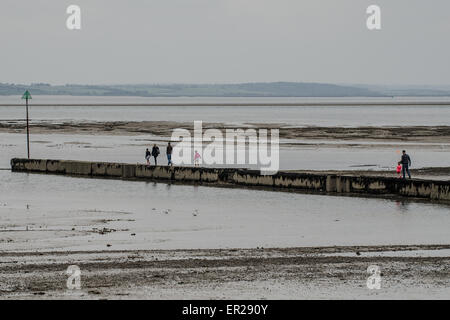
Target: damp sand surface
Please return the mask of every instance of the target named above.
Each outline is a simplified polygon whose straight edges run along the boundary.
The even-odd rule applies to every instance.
[[[371,246],[367,247],[343,247],[271,248],[204,250],[137,251],[57,252],[0,253],[0,278],[0,299],[448,299],[450,295],[450,259],[447,246]],[[67,276],[66,271],[69,265],[77,265],[81,271],[81,290],[67,290]],[[371,274],[367,272],[368,266],[380,267],[380,289],[369,289],[366,284]],[[436,253],[447,251],[447,256],[415,256],[416,251]],[[389,252],[389,256],[382,255]]]

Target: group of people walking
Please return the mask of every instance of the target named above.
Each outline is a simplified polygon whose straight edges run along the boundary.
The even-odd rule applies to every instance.
[[[159,148],[155,143],[150,151],[147,147],[145,154],[145,158],[148,166],[152,163],[150,161],[153,156],[154,160],[154,164],[157,165],[157,159],[160,153],[160,149]],[[173,148],[170,142],[168,142],[166,149],[166,154],[169,167],[173,165],[172,160],[172,156]],[[199,151],[195,150],[194,157],[194,166],[197,166],[196,167],[200,165],[201,155],[197,152]]]
[[[397,166],[396,170],[399,177],[405,179],[407,174],[410,179],[411,175],[409,168],[411,165],[411,159],[409,155],[403,149],[401,158]],[[155,144],[154,144],[151,151],[147,148],[145,154],[145,158],[147,162],[147,166],[151,164],[150,160],[152,156],[154,159],[154,164],[157,165],[157,159],[160,153],[159,147]],[[173,147],[169,141],[166,148],[166,153],[168,164],[169,166],[173,165],[172,160],[172,155]],[[194,158],[194,166],[198,166],[201,158],[200,154],[195,149]]]
[[[159,147],[155,144],[154,144],[151,151],[147,148],[145,154],[145,158],[147,162],[147,166],[151,164],[150,160],[152,156],[154,159],[155,165],[157,165],[157,159],[160,153],[160,151]],[[168,142],[168,144],[166,148],[166,154],[168,162],[168,165],[172,165],[172,152],[173,148],[170,142]]]

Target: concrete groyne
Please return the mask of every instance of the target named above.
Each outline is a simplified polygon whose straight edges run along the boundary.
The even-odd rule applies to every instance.
[[[161,181],[170,181],[182,183],[200,183],[220,186],[226,185],[252,187],[262,187],[275,189],[310,192],[388,196],[397,196],[419,198],[439,201],[450,202],[450,181],[420,180],[416,179],[406,180],[395,178],[368,176],[355,176],[321,173],[306,173],[280,172],[274,175],[262,175],[256,170],[219,168],[149,166],[142,164],[134,164],[76,161],[66,160],[28,159],[13,158],[11,162],[11,170],[17,172],[34,172],[95,177],[107,177],[119,179],[127,179]]]

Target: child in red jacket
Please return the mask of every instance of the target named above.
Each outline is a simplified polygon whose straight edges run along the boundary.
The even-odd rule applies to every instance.
[[[402,178],[401,171],[402,173],[402,167],[401,162],[398,162],[398,164],[396,168],[396,172],[397,172],[399,178]]]

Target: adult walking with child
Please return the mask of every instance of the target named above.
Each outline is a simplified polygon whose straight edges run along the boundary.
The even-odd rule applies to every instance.
[[[402,153],[401,161],[400,161],[402,165],[402,169],[403,179],[407,178],[406,177],[406,172],[411,180],[411,176],[409,168],[411,165],[411,159],[409,155],[407,154],[405,150],[403,150]]]

